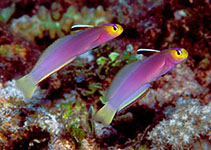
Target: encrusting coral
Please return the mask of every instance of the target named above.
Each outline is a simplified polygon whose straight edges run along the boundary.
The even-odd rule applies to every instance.
[[[148,136],[147,139],[152,141],[152,149],[168,149],[170,148],[176,150],[190,149],[196,140],[205,135],[209,136],[209,140],[211,138],[209,134],[209,133],[211,129],[211,103],[205,106],[201,106],[198,100],[192,99],[184,100],[186,99],[180,98],[179,98],[176,104],[176,106],[175,111],[171,114],[169,115],[169,119],[164,120],[159,123],[151,132],[148,132]]]

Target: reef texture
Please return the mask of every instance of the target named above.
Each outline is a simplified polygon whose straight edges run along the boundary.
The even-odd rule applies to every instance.
[[[61,128],[58,127],[63,125],[59,124],[54,115],[47,113],[45,108],[37,106],[31,100],[28,104],[23,101],[23,95],[18,91],[14,88],[15,80],[4,83],[4,86],[1,84],[0,94],[0,98],[1,110],[0,108],[1,116],[0,141],[0,145],[1,149],[40,149],[47,145],[47,144],[51,138],[59,134]],[[49,133],[52,133],[51,137]]]
[[[0,115],[0,149],[47,149],[51,150],[86,149],[136,149],[140,150],[155,149],[199,149],[208,150],[211,144],[211,124],[210,120],[211,100],[211,58],[210,51],[211,43],[210,39],[211,35],[211,6],[209,0],[162,0],[158,1],[150,0],[125,1],[121,0],[117,1],[111,0],[106,1],[68,0],[40,0],[36,1],[26,0],[9,0],[0,2]],[[169,73],[152,83],[149,94],[139,102],[128,109],[116,115],[111,125],[107,127],[93,121],[92,116],[104,105],[106,91],[116,74],[125,64],[130,63],[138,59],[142,61],[148,56],[136,55],[137,48],[146,48],[165,49],[174,47],[184,47],[190,53],[187,61],[179,65]],[[70,33],[70,29],[73,24],[91,24],[95,25],[103,23],[120,23],[124,28],[124,32],[120,37],[78,57],[74,61],[39,84],[39,86],[31,100],[26,101],[21,92],[15,89],[14,80],[30,72],[40,55],[53,41]]]
[[[211,103],[205,106],[201,106],[198,100],[192,99],[190,99],[186,100],[182,98],[179,98],[174,112],[170,115],[169,119],[161,121],[151,132],[148,132],[149,137],[148,135],[147,139],[152,140],[152,149],[171,149],[175,150],[186,149],[191,149],[194,144],[195,141],[202,136],[207,136],[210,141],[211,137],[210,135],[211,125]]]
[[[17,36],[15,36],[8,30],[7,26],[6,26],[0,22],[0,82],[4,82],[8,80],[14,79],[16,77],[21,76],[29,72],[30,71],[37,60],[40,54],[38,47],[36,44],[30,43],[26,40],[21,37]]]
[[[28,40],[30,41],[34,41],[36,37],[40,39],[41,39],[45,36],[50,36],[51,39],[59,38],[64,36],[66,34],[70,33],[70,29],[72,25],[77,24],[89,24],[94,25],[103,24],[111,22],[112,18],[112,15],[108,12],[104,11],[103,7],[99,5],[96,9],[94,8],[90,8],[84,7],[79,11],[73,6],[68,7],[65,13],[60,3],[53,2],[50,9],[45,8],[47,7],[41,6],[37,8],[37,13],[31,17],[27,15],[25,15],[17,19],[14,19],[11,24],[11,29],[14,34],[20,34]]]
[[[0,124],[0,145],[1,149],[67,149],[75,149],[80,146],[81,147],[87,146],[88,134],[91,131],[88,120],[88,111],[80,101],[74,93],[71,94],[71,98],[66,97],[66,100],[60,100],[53,104],[49,101],[45,101],[41,102],[42,95],[40,92],[36,92],[34,97],[29,101],[24,101],[24,97],[20,91],[16,90],[15,85],[15,81],[13,80],[0,85],[0,104],[1,108],[0,111],[1,115]],[[94,145],[90,144],[90,147],[94,147]],[[93,139],[88,141],[93,142]],[[87,139],[83,138],[87,137]]]
[[[156,81],[152,84],[152,88],[147,96],[140,101],[139,104],[142,105],[144,104],[152,108],[159,108],[163,106],[164,104],[169,103],[173,103],[176,99],[178,97],[181,95],[188,98],[190,97],[193,98],[200,97],[201,99],[200,98],[201,103],[206,102],[210,100],[209,94],[211,96],[208,88],[205,88],[199,84],[195,78],[196,78],[194,72],[185,64],[180,64],[168,74],[162,77]]]

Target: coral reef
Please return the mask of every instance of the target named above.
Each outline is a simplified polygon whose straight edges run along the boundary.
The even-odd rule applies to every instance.
[[[209,1],[203,0],[199,2],[197,1],[188,1],[184,2],[179,0],[174,0],[168,1],[164,0],[158,1],[148,0],[146,1],[142,0],[137,1],[119,1],[117,5],[115,1],[109,1],[111,5],[115,6],[108,9],[114,14],[114,19],[125,26],[125,35],[136,45],[140,47],[149,48],[164,49],[174,47],[184,47],[188,50],[190,54],[198,58],[194,60],[197,62],[204,58],[203,54],[208,53],[210,45],[210,26],[208,22],[210,22],[210,5]]]
[[[26,49],[25,47],[21,45],[15,44],[11,43],[13,44],[9,44],[1,45],[0,48],[0,55],[3,57],[11,58],[15,56],[15,55],[19,55],[21,59],[25,59],[24,60],[26,59]]]
[[[63,100],[56,103],[54,108],[49,107],[49,103],[44,103],[40,106],[39,97],[34,96],[32,100],[25,102],[23,96],[21,92],[15,89],[15,80],[9,81],[4,84],[4,86],[1,82],[0,91],[0,105],[2,106],[0,110],[1,114],[0,125],[1,123],[0,134],[0,147],[4,149],[21,149],[19,148],[28,149],[39,149],[48,147],[53,149],[54,147],[61,148],[65,147],[69,148],[74,147],[85,138],[85,133],[84,129],[89,128],[86,122],[86,118],[85,114],[87,114],[84,107],[84,104],[79,101],[76,102],[74,96],[70,99]],[[62,136],[71,138],[69,139],[61,138],[64,137]],[[83,124],[83,129],[82,129],[80,124]]]
[[[5,82],[5,81],[13,79],[19,76],[21,76],[29,72],[40,54],[38,47],[34,44],[28,42],[22,38],[18,36],[14,36],[8,29],[4,24],[0,23],[0,81]]]
[[[66,98],[70,100],[69,101],[65,103],[62,103],[62,111],[63,109],[62,117],[63,121],[62,121],[65,125],[65,129],[67,133],[69,133],[72,138],[78,143],[80,143],[85,137],[85,130],[87,133],[89,129],[89,125],[86,118],[88,118],[88,112],[85,107],[85,104],[80,102],[79,98],[76,97],[75,92],[71,92],[73,93],[69,95],[66,95]],[[68,98],[69,97],[71,98]],[[77,102],[76,100],[77,99]]]
[[[197,57],[197,59],[194,59],[196,64],[199,60],[205,58],[205,53],[208,53],[209,49],[209,45],[211,45],[209,38],[210,38],[210,25],[206,23],[211,22],[210,17],[210,13],[206,12],[211,9],[209,2],[205,0],[200,2],[194,1],[190,1],[185,4],[185,3],[181,2],[178,0],[172,0],[171,5],[173,12],[174,17],[166,22],[167,23],[166,30],[166,35],[163,40],[161,47],[174,47],[178,45],[182,47],[184,47],[190,51],[190,55],[193,57]],[[186,5],[188,7],[182,7]]]
[[[112,13],[114,15],[114,19],[116,19],[119,23],[124,25],[126,30],[125,31],[125,35],[131,40],[139,47],[152,48],[156,48],[159,46],[158,44],[160,40],[160,36],[162,36],[163,29],[165,25],[165,16],[164,18],[163,14],[165,11],[168,4],[167,2],[163,0],[154,2],[156,1],[148,0],[150,1],[145,1],[139,0],[141,1],[119,1],[117,5],[115,1],[110,1],[110,5],[114,5],[114,7],[110,7],[109,9]]]
[[[207,137],[211,129],[211,115],[210,117],[211,109],[211,103],[205,106],[201,106],[198,100],[192,99],[186,100],[182,98],[179,98],[176,104],[176,109],[169,117],[171,118],[168,120],[164,120],[159,123],[151,132],[148,132],[149,137],[148,135],[147,139],[152,140],[152,149],[169,149],[169,148],[177,150],[182,149],[190,149],[191,147],[200,136],[207,135]]]
[[[0,107],[0,149],[118,149],[135,149],[144,150],[153,148],[158,149],[200,149],[210,147],[211,132],[210,127],[211,72],[210,37],[210,2],[206,0],[196,1],[167,0],[155,1],[150,0],[124,1],[105,0],[101,1],[73,0],[39,0],[35,1],[25,0],[9,0],[0,2]],[[142,61],[145,56],[135,54],[138,48],[147,48],[164,49],[173,47],[183,47],[187,49],[190,55],[187,61],[151,84],[150,92],[143,100],[126,110],[116,115],[110,127],[105,127],[95,122],[91,119],[95,112],[105,104],[105,94],[116,73],[126,64],[138,59]],[[118,38],[80,56],[68,65],[42,82],[30,101],[26,101],[21,93],[15,89],[14,84],[15,79],[28,73],[32,68],[43,50],[56,39],[70,33],[70,27],[74,24],[98,24],[111,22],[120,24],[124,26],[124,33]]]
[[[158,108],[158,109],[167,103],[173,103],[176,99],[178,97],[182,95],[185,97],[190,97],[194,98],[197,97],[201,97],[200,101],[202,102],[204,101],[208,101],[209,97],[205,97],[207,95],[210,95],[209,90],[208,88],[205,88],[200,85],[195,79],[195,75],[193,71],[185,64],[180,64],[182,65],[179,65],[168,74],[162,77],[153,83],[149,93],[145,98],[139,102],[140,106],[144,104],[152,108]],[[202,98],[203,96],[206,98]]]
[[[48,132],[51,132],[57,134],[59,133],[59,126],[61,126],[56,120],[54,116],[46,112],[45,108],[41,108],[34,107],[33,109],[32,103],[27,105],[23,100],[23,96],[20,92],[15,89],[14,84],[14,80],[5,83],[3,87],[0,90],[0,102],[2,107],[0,108],[1,114],[1,139],[3,139],[0,144],[0,147],[4,149],[17,149],[22,148],[26,149],[31,148],[41,148],[49,142],[50,136]]]
[[[197,141],[194,145],[193,148],[194,150],[197,149],[197,150],[200,149],[205,150],[209,150],[211,146],[210,139],[206,138],[203,138],[203,137]]]
[[[30,41],[34,41],[36,37],[40,38],[41,39],[45,36],[47,36],[46,33],[49,34],[50,38],[53,39],[60,37],[62,37],[70,32],[70,29],[73,24],[91,24],[95,25],[100,24],[107,23],[111,22],[112,18],[111,14],[108,12],[104,11],[103,7],[98,5],[97,9],[84,7],[79,11],[73,6],[68,7],[68,8],[65,13],[63,13],[63,9],[60,3],[53,2],[50,10],[43,6],[40,6],[37,13],[31,17],[27,15],[25,15],[17,19],[13,19],[11,25],[11,29],[14,34],[20,34],[28,40]]]

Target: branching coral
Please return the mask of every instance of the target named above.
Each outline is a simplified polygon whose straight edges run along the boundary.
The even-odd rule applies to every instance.
[[[112,18],[112,16],[110,13],[103,10],[102,6],[98,6],[97,9],[84,7],[79,11],[74,7],[73,6],[69,6],[69,7],[63,15],[62,12],[62,6],[58,3],[54,2],[51,6],[50,10],[43,6],[39,6],[38,13],[30,17],[27,15],[22,16],[21,18],[15,19],[12,22],[11,26],[11,30],[16,34],[20,34],[27,39],[31,41],[34,41],[35,37],[43,38],[45,35],[45,33],[48,33],[51,39],[55,39],[57,37],[62,37],[66,34],[70,32],[70,27],[74,24],[91,24],[95,25],[103,23],[107,23],[111,22]]]
[[[0,122],[1,126],[0,131],[1,135],[0,139],[4,139],[0,141],[0,145],[1,149],[9,149],[7,148],[15,149],[30,147],[37,147],[34,145],[37,145],[33,141],[33,140],[38,141],[42,144],[49,140],[49,135],[45,130],[41,131],[40,127],[37,123],[33,122],[28,122],[27,117],[29,115],[33,114],[34,110],[27,108],[26,104],[22,101],[23,97],[20,92],[15,89],[14,86],[14,81],[12,82],[8,82],[4,85],[5,86],[0,88],[0,102],[1,108],[0,110],[1,114],[1,118]],[[44,135],[39,137],[39,132]],[[31,146],[29,146],[29,143],[31,143]]]
[[[148,139],[153,141],[152,142],[152,148],[155,149],[169,149],[169,148],[177,150],[181,149],[190,149],[191,147],[198,138],[202,135],[208,135],[211,129],[211,103],[209,103],[209,105],[204,106],[200,106],[199,102],[196,100],[192,99],[186,100],[182,98],[179,98],[177,103],[176,104],[176,109],[173,113],[169,120],[164,120],[159,123],[152,131],[148,133]]]

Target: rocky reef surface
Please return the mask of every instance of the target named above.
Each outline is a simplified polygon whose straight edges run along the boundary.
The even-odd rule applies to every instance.
[[[166,0],[154,1],[150,0],[124,1],[104,0],[100,2],[93,0],[62,0],[58,1],[46,0],[31,1],[27,0],[9,0],[0,3],[0,121],[0,149],[48,149],[52,150],[87,149],[124,149],[128,150],[167,149],[178,150],[199,149],[208,150],[211,146],[211,90],[211,57],[210,53],[211,39],[211,6],[209,0],[185,0]],[[101,108],[105,102],[105,93],[115,75],[125,64],[130,63],[138,59],[142,60],[148,56],[136,55],[136,49],[141,48],[168,49],[173,47],[183,47],[189,51],[189,59],[164,76],[152,83],[149,94],[138,103],[117,115],[110,126],[105,127],[91,119],[95,112]],[[90,24],[95,25],[104,23],[120,23],[125,29],[121,36],[91,51],[80,56],[68,65],[40,83],[31,100],[25,100],[21,92],[15,88],[15,79],[29,73],[41,54],[53,41],[70,33],[71,26],[75,24]]]

